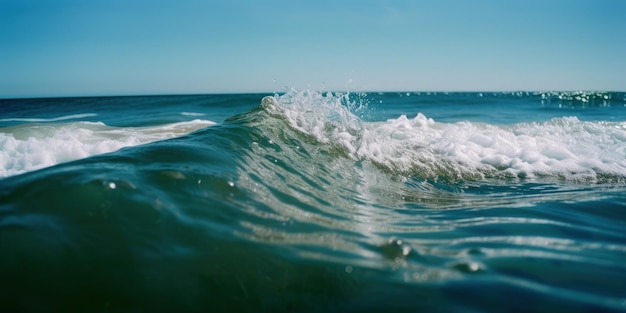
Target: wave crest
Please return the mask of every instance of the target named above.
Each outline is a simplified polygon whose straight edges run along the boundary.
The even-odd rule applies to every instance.
[[[412,118],[402,115],[397,118],[384,121],[366,122],[354,113],[355,109],[363,110],[363,98],[356,100],[347,93],[327,93],[293,90],[283,94],[264,98],[261,107],[272,115],[284,119],[291,128],[307,136],[313,137],[321,144],[341,147],[349,157],[357,161],[368,161],[398,174],[421,177],[425,179],[446,179],[450,180],[495,178],[500,179],[526,179],[545,178],[572,181],[623,181],[626,176],[626,122],[582,121],[575,117],[555,118],[545,122],[521,123],[510,125],[500,125],[465,121],[454,123],[439,123],[421,113]]]

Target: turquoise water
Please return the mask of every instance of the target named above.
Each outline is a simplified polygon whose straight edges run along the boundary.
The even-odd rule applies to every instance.
[[[113,97],[0,100],[0,311],[48,312],[52,311],[127,312],[148,311],[341,312],[360,311],[555,312],[626,311],[626,99],[624,93],[545,92],[536,93],[334,93],[294,90],[279,94]]]

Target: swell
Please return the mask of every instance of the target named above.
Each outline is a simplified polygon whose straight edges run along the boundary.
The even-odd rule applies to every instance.
[[[282,157],[275,173],[290,176],[274,187],[272,181],[261,181],[262,187],[284,204],[274,202],[261,190],[245,184],[242,170],[253,180],[257,167],[278,163],[276,159],[256,157],[254,144],[275,149],[263,134],[264,129],[254,130],[248,126],[262,120],[258,110],[231,119],[219,125],[178,138],[152,143],[62,164],[0,180],[0,247],[4,251],[0,260],[0,274],[3,293],[0,297],[1,308],[11,310],[35,310],[39,308],[61,310],[135,310],[180,309],[188,311],[206,310],[283,311],[293,307],[310,309],[318,306],[325,307],[337,299],[353,293],[356,289],[353,281],[340,265],[298,257],[301,252],[295,246],[277,251],[273,243],[259,244],[256,228],[280,229],[289,216],[278,216],[288,207],[294,208],[298,203],[286,204],[299,197],[279,186],[290,181],[296,171],[290,168]],[[300,223],[300,237],[315,236],[315,224]],[[311,214],[321,216],[311,204]],[[304,213],[293,212],[298,220]],[[308,181],[300,184],[316,185]],[[73,294],[72,299],[62,295]]]
[[[0,271],[3,308],[16,309],[51,307],[61,310],[114,310],[257,311],[360,311],[367,309],[483,310],[487,308],[508,311],[524,308],[542,310],[619,310],[622,302],[617,286],[626,279],[622,260],[626,249],[622,232],[624,187],[617,184],[572,184],[562,180],[512,181],[493,179],[462,181],[395,172],[371,159],[355,157],[354,151],[344,144],[361,135],[365,123],[344,112],[331,112],[316,133],[302,118],[300,126],[274,108],[270,98],[253,110],[230,118],[220,124],[176,138],[128,148],[0,180]],[[521,294],[525,297],[500,301],[508,293]],[[312,118],[326,118],[326,111],[312,111]],[[601,213],[589,208],[605,206]]]
[[[305,119],[292,119],[275,108],[273,100],[266,98],[253,118],[244,115],[241,120],[252,135],[251,150],[240,164],[235,185],[254,192],[249,196],[255,200],[243,208],[257,218],[242,222],[236,234],[251,241],[280,248],[297,260],[319,260],[342,266],[356,283],[356,298],[374,307],[385,306],[402,297],[403,293],[365,299],[371,292],[393,287],[400,282],[412,292],[433,297],[454,298],[464,310],[477,304],[458,293],[470,282],[483,284],[487,290],[499,293],[503,290],[528,293],[543,301],[544,308],[562,308],[563,300],[571,310],[585,310],[591,308],[616,309],[622,306],[615,288],[624,277],[620,257],[626,250],[619,220],[621,214],[623,185],[610,183],[591,185],[556,177],[531,180],[476,179],[465,181],[413,174],[411,170],[400,174],[369,159],[353,157],[355,152],[340,141],[360,136],[365,123],[348,112],[323,111],[328,107],[314,109],[308,113],[318,120],[312,125]],[[314,95],[317,100],[340,111],[348,107],[344,101],[328,103]],[[368,287],[358,284],[369,281],[369,275],[381,286]],[[502,308],[513,309],[523,303],[497,303]],[[294,111],[307,113],[306,103]],[[431,291],[442,285],[447,286],[441,293]],[[598,277],[598,272],[612,276],[607,280]],[[412,309],[422,306],[400,301]],[[587,209],[603,207],[602,213]]]

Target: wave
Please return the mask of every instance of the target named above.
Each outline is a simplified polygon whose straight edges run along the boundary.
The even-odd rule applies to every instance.
[[[382,121],[368,121],[367,103],[360,95],[295,91],[262,99],[259,107],[189,134],[0,180],[0,238],[0,274],[9,308],[53,307],[69,310],[123,310],[244,311],[307,311],[420,310],[471,311],[488,309],[509,311],[535,303],[529,310],[618,311],[624,308],[619,286],[624,282],[623,186],[561,183],[560,173],[558,163],[570,160],[574,167],[592,169],[597,180],[602,172],[622,178],[619,168],[595,169],[582,163],[570,149],[585,141],[603,153],[608,166],[624,152],[619,123],[582,122],[574,118],[560,118],[545,122],[504,125],[464,122],[443,124],[418,113],[413,119],[404,116]],[[38,126],[53,127],[51,132],[21,137],[51,140],[44,134],[60,135],[62,127],[104,131],[102,137],[93,140],[156,137],[161,133],[183,134],[200,124],[183,130],[176,123],[148,128],[112,128],[99,122]],[[512,157],[514,149],[527,147],[539,156],[525,177],[498,179],[519,171],[515,166],[478,162],[480,153]],[[544,139],[558,143],[562,150],[544,151],[537,147]],[[521,301],[499,301],[509,294],[522,295]],[[19,131],[35,132],[32,126],[10,131],[15,139]],[[540,171],[539,160],[558,162]],[[462,145],[454,155],[441,147]],[[559,182],[535,182],[546,177]],[[460,177],[469,181],[454,183]]]
[[[97,116],[97,113],[86,113],[82,114],[77,114],[69,115],[53,118],[10,118],[0,119],[0,122],[19,122],[34,123],[55,122],[74,119],[80,119]]]
[[[405,115],[383,121],[367,122],[352,112],[356,108],[361,108],[361,104],[351,99],[349,94],[339,94],[292,90],[284,94],[265,97],[262,102],[262,107],[274,116],[281,118],[293,129],[314,139],[321,144],[334,146],[356,161],[369,161],[394,173],[430,179],[463,180],[475,180],[488,178],[507,179],[528,179],[547,178],[571,181],[590,181],[623,180],[626,176],[626,122],[582,121],[575,117],[554,118],[545,122],[533,122],[504,125],[471,122],[441,123],[418,112],[412,119]]]
[[[146,127],[112,127],[100,122],[76,122],[60,124],[26,124],[0,129],[0,177],[12,176],[62,163],[118,150],[122,148],[180,136],[195,130],[215,124],[214,122],[206,120],[195,120],[191,121]],[[71,118],[79,118],[92,115],[79,114],[55,119],[47,119],[46,122]],[[41,121],[40,119],[22,119],[22,121],[31,120]]]

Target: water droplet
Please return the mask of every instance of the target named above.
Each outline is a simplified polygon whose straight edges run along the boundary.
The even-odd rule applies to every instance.
[[[227,183],[230,187],[234,187],[234,182],[230,181],[227,182]]]
[[[469,261],[458,263],[453,266],[453,267],[458,270],[464,273],[474,273],[479,271],[483,268],[482,267],[479,263],[470,261]]]
[[[109,188],[112,189],[116,189],[116,184],[113,182],[109,182],[108,185]]]
[[[352,266],[349,265],[345,267],[345,272],[349,274],[352,273],[353,269]]]
[[[401,239],[392,238],[387,241],[387,243],[382,246],[382,252],[385,257],[392,260],[406,258],[411,252],[411,247],[403,243]]]
[[[405,245],[405,246],[402,247],[402,253],[404,257],[405,255],[405,257],[409,255],[411,251],[411,248],[410,247]]]

